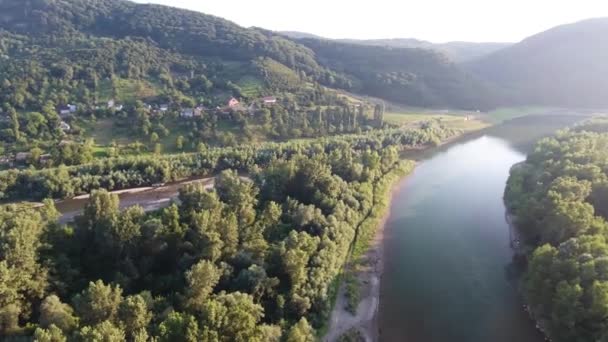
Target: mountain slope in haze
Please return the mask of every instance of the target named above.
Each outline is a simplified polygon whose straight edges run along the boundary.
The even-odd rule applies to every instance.
[[[394,48],[421,48],[434,50],[445,54],[456,63],[460,63],[470,61],[487,55],[512,45],[511,43],[500,43],[488,42],[481,43],[456,41],[444,43],[434,43],[427,41],[411,38],[394,38],[392,39],[369,39],[365,40],[359,39],[335,39],[335,41],[354,44]],[[291,31],[284,31],[280,33],[294,39],[312,38],[317,39],[328,39],[307,33]]]
[[[479,77],[504,89],[503,102],[510,104],[516,103],[527,104],[572,106],[581,107],[608,107],[608,18],[598,18],[556,27],[528,38],[515,45],[468,64],[467,67]]]
[[[381,47],[347,43],[329,40],[309,39],[300,39],[299,42],[305,45],[315,52],[319,61],[323,66],[342,74],[350,75],[355,79],[352,87],[354,91],[414,106],[429,107],[433,106],[452,107],[467,109],[482,109],[490,107],[493,99],[483,84],[463,71],[443,54],[428,49],[410,48],[397,48]]]
[[[397,38],[395,39],[354,40],[353,39],[343,40],[352,43],[365,45],[391,47],[396,48],[421,48],[430,49],[444,53],[456,63],[467,62],[487,55],[511,45],[510,43],[484,43],[462,42],[434,43],[421,40],[406,38]]]

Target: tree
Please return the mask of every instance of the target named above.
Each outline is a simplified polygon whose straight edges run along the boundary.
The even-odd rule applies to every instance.
[[[314,330],[310,325],[304,316],[301,320],[290,328],[286,341],[289,342],[312,342],[316,341],[316,338]]]
[[[178,150],[182,150],[183,149],[184,141],[184,137],[181,135],[179,135],[176,139],[176,147]]]
[[[128,336],[134,336],[142,331],[145,331],[153,316],[152,312],[149,309],[148,304],[142,295],[132,295],[125,298],[120,304],[118,310],[118,317],[121,323],[121,325],[127,333]]]
[[[121,328],[116,326],[111,322],[106,320],[96,325],[92,326],[85,326],[81,328],[78,334],[80,340],[90,342],[120,342],[125,341],[125,332]]]
[[[74,298],[74,306],[81,320],[84,325],[94,325],[99,324],[105,321],[112,322],[116,322],[118,312],[120,304],[123,300],[122,295],[122,289],[118,286],[106,285],[100,280],[94,282],[90,282],[88,288]]]
[[[201,324],[202,328],[201,335],[201,340],[206,341],[227,341],[244,342],[249,341],[262,342],[267,333],[266,325],[260,324],[260,321],[263,316],[263,309],[259,304],[255,304],[252,297],[246,294],[236,292],[234,293],[221,293],[206,302],[202,313]]]
[[[158,342],[171,342],[175,341],[196,342],[200,341],[198,324],[196,320],[193,316],[187,314],[176,312],[172,312],[168,316],[159,326],[159,331]]]
[[[40,316],[39,323],[42,328],[49,328],[54,326],[60,329],[64,332],[70,332],[75,329],[78,323],[77,317],[74,316],[73,309],[67,304],[62,303],[60,299],[55,295],[51,295],[46,297],[40,306]]]
[[[9,107],[8,110],[8,115],[10,119],[14,137],[16,141],[20,140],[21,136],[20,135],[20,126],[17,112],[16,111],[13,107]]]
[[[28,319],[32,311],[32,303],[43,298],[48,282],[47,276],[48,270],[39,263],[39,251],[42,246],[42,236],[45,231],[46,225],[38,211],[31,209],[20,210],[12,205],[0,209],[0,334],[5,334],[18,328],[19,317]]]
[[[84,206],[84,217],[88,224],[92,229],[103,233],[110,230],[118,215],[119,211],[119,199],[117,195],[111,194],[106,190],[94,190],[91,194],[89,202]]]
[[[186,296],[186,307],[194,311],[200,311],[203,309],[207,299],[219,281],[221,274],[219,269],[210,261],[203,260],[192,266],[192,267],[186,274],[186,278],[188,286]]]
[[[254,208],[257,204],[257,196],[259,191],[251,181],[242,179],[236,172],[229,170],[221,172],[215,181],[215,188],[218,195],[221,200],[226,203],[237,212],[240,227],[252,224],[255,219],[255,210]]]
[[[159,135],[155,132],[153,132],[150,136],[150,141],[155,144],[156,143],[159,141]]]
[[[46,328],[36,328],[34,335],[34,342],[66,342],[68,338],[64,335],[63,330],[52,324]]]

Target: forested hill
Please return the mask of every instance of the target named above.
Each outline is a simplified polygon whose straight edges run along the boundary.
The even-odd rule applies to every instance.
[[[493,98],[487,88],[478,80],[464,72],[443,54],[429,49],[413,48],[395,48],[365,45],[307,38],[298,41],[310,48],[315,52],[322,65],[338,72],[349,75],[354,79],[353,90],[359,92],[391,100],[421,107],[432,106],[458,107],[468,109],[484,109],[492,106]]]
[[[277,78],[315,82],[334,88],[364,92],[411,105],[475,108],[482,107],[476,98],[471,98],[471,79],[449,63],[428,53],[410,49],[393,50],[388,48],[341,45],[330,47],[348,51],[353,56],[336,55],[328,51],[328,47],[315,44],[306,44],[266,30],[244,28],[226,20],[196,12],[156,5],[140,4],[122,0],[5,0],[0,3],[0,29],[5,31],[0,37],[0,52],[4,57],[0,64],[8,80],[33,61],[37,76],[47,70],[56,71],[27,84],[38,83],[44,78],[64,77],[66,81],[119,77],[162,81],[179,76],[188,77],[202,75],[220,85],[228,81],[251,90],[252,80],[258,92],[246,91],[240,95],[258,94],[261,88],[285,88],[284,84],[269,83]],[[368,66],[367,61],[376,61],[362,74],[359,68]],[[15,88],[7,87],[0,92],[7,93]]]
[[[497,52],[469,65],[470,69],[481,78],[505,88],[507,92],[504,101],[510,103],[517,103],[555,105],[581,107],[603,107],[608,106],[608,37],[608,18],[599,18],[557,27],[524,40],[520,43]]]
[[[144,5],[122,0],[72,0],[66,1],[44,0],[27,1],[15,0],[7,0],[0,3],[0,9],[3,13],[0,24],[7,30],[32,36],[52,36],[78,33],[122,39],[128,37],[136,37],[143,38],[161,48],[185,54],[201,56],[212,56],[237,60],[247,60],[260,56],[271,57],[291,67],[301,69],[314,74],[320,71],[311,51],[277,35],[269,36],[255,30],[246,29],[226,20],[196,12],[156,5]]]

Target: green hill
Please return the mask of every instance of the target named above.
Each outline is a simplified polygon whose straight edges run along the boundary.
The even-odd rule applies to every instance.
[[[53,81],[61,77],[66,82],[76,82],[93,94],[98,93],[93,80],[115,77],[127,79],[142,79],[158,85],[160,89],[177,90],[187,96],[199,96],[202,90],[211,91],[192,84],[191,80],[202,75],[211,80],[215,88],[231,91],[240,97],[256,93],[250,91],[252,80],[269,81],[268,72],[259,67],[271,65],[284,75],[287,67],[304,82],[316,82],[330,87],[362,92],[411,105],[475,108],[482,106],[471,94],[471,79],[448,61],[434,54],[417,50],[359,46],[337,43],[328,45],[311,41],[295,41],[267,30],[244,28],[226,20],[196,12],[156,5],[141,4],[120,0],[5,0],[0,3],[0,27],[3,31],[0,40],[0,51],[5,57],[0,64],[6,79],[28,84],[0,89],[6,100],[17,107],[28,105],[14,99],[6,99],[6,93],[15,93],[15,88],[26,88],[25,101],[29,98],[40,98],[39,89],[30,89],[32,84],[38,85],[48,79],[52,88],[67,92],[68,102],[75,92]],[[294,83],[290,81],[263,85],[273,89],[278,85]],[[239,81],[248,88],[243,92],[238,91]],[[27,67],[30,75],[22,75],[19,71]],[[360,66],[370,66],[370,70],[360,71]],[[347,51],[347,59],[341,54],[337,50]],[[273,62],[259,63],[259,58]],[[353,63],[345,66],[352,57]]]
[[[341,74],[346,74],[352,77],[352,87],[353,91],[383,98],[408,105],[426,107],[453,107],[467,109],[483,109],[492,105],[492,96],[481,83],[463,71],[443,54],[432,50],[416,48],[395,48],[346,43],[327,40],[309,39],[297,40],[315,52],[321,64]]]

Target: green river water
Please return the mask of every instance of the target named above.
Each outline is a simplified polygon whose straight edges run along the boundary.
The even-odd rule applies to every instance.
[[[385,232],[385,265],[381,283],[380,311],[379,316],[380,341],[432,342],[437,341],[492,342],[533,342],[545,340],[524,310],[515,288],[516,281],[508,281],[507,269],[512,259],[509,228],[505,220],[503,193],[511,166],[524,160],[534,141],[580,119],[560,116],[555,118],[548,117],[519,119],[490,129],[419,157],[420,162],[415,171],[403,181],[393,196],[390,215]]]

